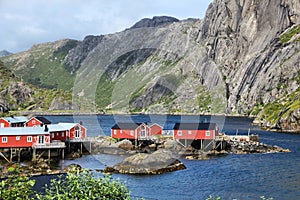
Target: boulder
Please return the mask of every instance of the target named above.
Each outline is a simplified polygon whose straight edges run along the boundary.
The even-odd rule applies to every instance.
[[[141,154],[141,153],[128,157],[122,161],[123,162],[117,164],[112,167],[106,167],[105,172],[113,173],[132,174],[160,174],[168,172],[170,172],[178,170],[186,169],[185,165],[178,160],[179,159],[174,158],[173,153],[170,151],[162,149],[160,149],[151,154]]]
[[[128,151],[133,149],[134,146],[133,146],[132,142],[126,139],[124,140],[123,140],[119,142],[116,143],[119,149],[120,148],[125,150],[129,150]]]

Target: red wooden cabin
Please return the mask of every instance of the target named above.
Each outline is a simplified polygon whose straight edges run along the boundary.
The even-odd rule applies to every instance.
[[[50,142],[50,133],[43,127],[17,127],[11,128],[13,127],[7,127],[9,128],[4,128],[0,129],[0,148],[20,148],[31,147],[36,144],[45,145]]]
[[[135,139],[144,140],[148,139],[152,136],[157,135],[162,133],[162,127],[156,124],[149,126],[145,123],[116,123],[111,129],[111,136],[112,138],[125,139]]]
[[[28,127],[38,126],[47,125],[51,124],[51,122],[47,119],[41,116],[36,116],[29,119],[29,120],[25,122],[25,126]]]
[[[58,140],[62,141],[73,140],[84,140],[86,137],[86,128],[80,124],[78,123],[59,123],[57,124],[52,124],[47,126],[51,135],[51,140]]]
[[[174,138],[177,139],[197,140],[211,140],[215,139],[216,135],[218,134],[218,130],[216,124],[214,123],[176,123],[174,126],[173,131],[174,129]]]
[[[0,128],[15,127],[24,127],[24,123],[28,120],[26,117],[22,116],[14,116],[10,117],[4,117],[0,118]]]

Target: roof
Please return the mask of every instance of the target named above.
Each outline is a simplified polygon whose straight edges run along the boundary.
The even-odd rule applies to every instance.
[[[28,121],[28,118],[24,116],[15,116],[11,117],[3,117],[2,119],[6,120],[7,122],[14,123],[20,123]]]
[[[130,130],[134,130],[142,124],[146,124],[144,123],[136,123],[132,122],[130,123],[118,123],[113,126],[112,129],[117,129]]]
[[[44,127],[37,126],[35,127],[14,127],[0,128],[0,135],[11,136],[18,135],[16,136],[27,135],[34,135],[49,134],[49,132],[45,132],[44,129]]]
[[[175,123],[174,128],[173,126],[173,130],[215,130],[216,128],[216,123]]]
[[[56,124],[52,124],[48,125],[47,126],[49,130],[49,132],[65,131],[69,130],[75,126],[81,126],[80,124],[76,123],[60,123]]]
[[[51,121],[50,121],[44,117],[40,116],[37,116],[32,118],[35,118],[44,124],[51,124]]]

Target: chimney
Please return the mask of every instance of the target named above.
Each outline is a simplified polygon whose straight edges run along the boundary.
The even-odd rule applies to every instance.
[[[45,125],[44,132],[48,132],[48,130],[49,130],[47,125]]]

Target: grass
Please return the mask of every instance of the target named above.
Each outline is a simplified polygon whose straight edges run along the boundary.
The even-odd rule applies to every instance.
[[[294,35],[300,34],[300,25],[296,25],[298,26],[294,26],[292,29],[287,32],[283,34],[279,37],[281,45],[282,44],[284,44],[290,41]],[[300,36],[293,41],[295,42],[300,42]]]

